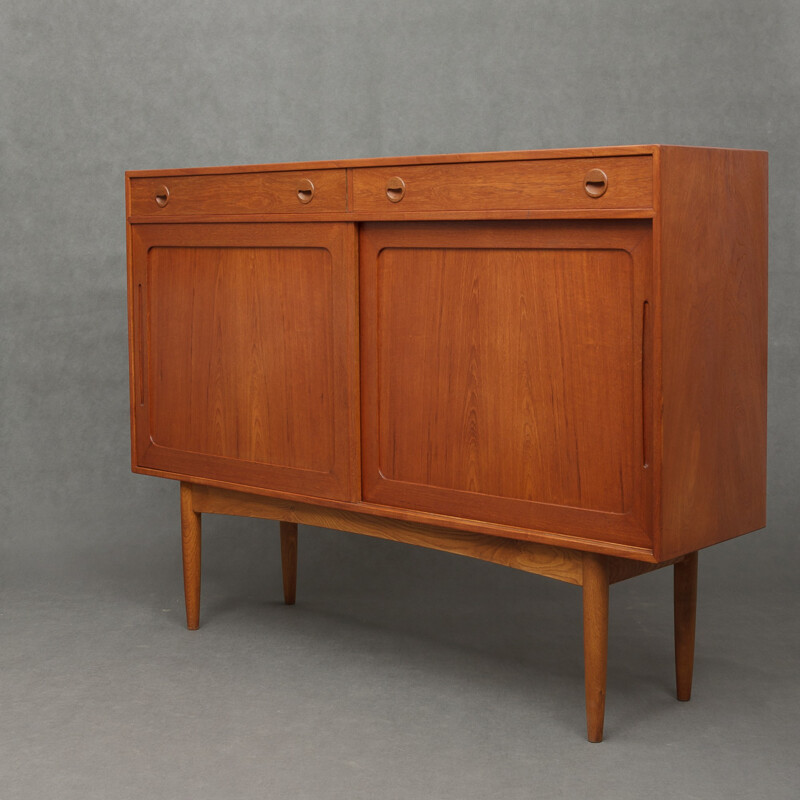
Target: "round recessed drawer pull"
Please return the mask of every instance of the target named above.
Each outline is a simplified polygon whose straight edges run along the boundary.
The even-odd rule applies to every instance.
[[[586,175],[584,181],[584,187],[586,192],[590,197],[597,198],[601,197],[606,191],[608,187],[608,179],[606,173],[600,169],[595,168],[589,171]]]
[[[314,184],[309,179],[303,179],[298,183],[297,194],[298,199],[301,203],[305,204],[309,203],[313,198],[315,190]]]
[[[162,185],[156,189],[154,198],[157,205],[162,208],[167,205],[170,195],[169,189],[166,185]]]
[[[386,195],[389,200],[394,203],[398,203],[403,199],[405,192],[405,182],[399,177],[396,176],[389,179],[386,186]]]

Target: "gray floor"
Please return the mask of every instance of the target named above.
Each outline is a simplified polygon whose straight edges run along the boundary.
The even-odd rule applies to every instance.
[[[282,606],[275,535],[250,550],[232,546],[213,524],[206,530],[202,628],[193,634],[184,629],[180,579],[175,563],[147,566],[147,559],[68,583],[54,575],[40,585],[5,586],[0,607],[0,798],[20,798],[193,798],[716,798],[794,798],[800,796],[797,735],[800,706],[796,594],[763,578],[728,579],[710,550],[701,583],[694,699],[682,704],[673,699],[669,571],[613,586],[606,742],[591,746],[584,737],[579,589],[495,566],[359,537],[301,528],[299,600],[295,608]]]

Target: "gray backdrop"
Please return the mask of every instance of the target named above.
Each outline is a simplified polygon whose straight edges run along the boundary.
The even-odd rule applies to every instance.
[[[800,4],[795,0],[633,0],[573,2],[456,0],[242,1],[1,0],[0,5],[0,69],[2,92],[0,182],[0,571],[6,607],[48,596],[66,609],[58,618],[67,631],[92,596],[155,607],[171,602],[180,617],[177,484],[130,474],[126,339],[124,170],[470,151],[654,143],[758,148],[770,151],[769,529],[711,549],[701,558],[701,603],[736,604],[742,648],[776,606],[787,612],[778,636],[791,645],[777,657],[796,666],[800,424],[798,420],[800,296],[798,190],[800,183]],[[301,544],[300,599],[355,597],[354,604],[384,603],[372,622],[445,639],[460,608],[469,610],[491,630],[524,605],[553,603],[554,626],[566,597],[546,582],[496,568],[347,535],[305,530]],[[240,598],[279,598],[275,529],[270,523],[218,518],[208,522],[203,572],[212,616]],[[619,607],[665,606],[659,624],[668,629],[668,575],[622,593]],[[40,624],[32,610],[25,625]]]

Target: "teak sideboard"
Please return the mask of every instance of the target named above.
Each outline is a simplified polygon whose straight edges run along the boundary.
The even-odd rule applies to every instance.
[[[589,741],[602,740],[605,697],[609,584],[673,564],[677,696],[688,701],[692,683],[698,550],[764,526],[766,493],[767,163],[766,152],[653,145],[130,172],[126,174],[132,446],[133,471],[179,480],[187,621],[190,630],[199,626],[201,514],[219,513],[279,520],[285,602],[295,600],[298,523],[356,532],[479,558],[583,587],[586,712]]]

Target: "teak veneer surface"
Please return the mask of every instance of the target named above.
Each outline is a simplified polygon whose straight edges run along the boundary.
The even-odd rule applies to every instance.
[[[430,525],[378,518],[368,514],[327,509],[318,506],[275,498],[260,497],[203,486],[193,486],[193,507],[194,512],[223,514],[280,520],[351,532],[463,555],[546,576],[577,585],[582,584],[582,558],[579,552],[553,546],[512,540],[488,535],[454,531]]]
[[[312,161],[202,167],[132,170],[126,172],[126,177],[156,177],[172,175],[197,175],[230,174],[253,172],[304,171],[308,170],[396,166],[408,166],[420,164],[458,164],[463,163],[561,159],[570,158],[636,156],[657,154],[664,145],[645,145],[615,146],[584,148],[545,149],[513,151],[496,151],[448,154],[438,154],[352,159],[333,159]]]
[[[658,461],[663,464],[661,540],[656,544],[660,558],[671,558],[765,526],[766,522],[767,362],[767,153],[693,148],[664,148],[661,158],[660,213],[656,220],[660,279],[660,319],[663,452]]]
[[[303,495],[299,493],[238,483],[201,476],[178,473],[133,465],[132,470],[137,473],[188,482],[194,486],[235,491],[249,496],[301,502],[332,510],[363,513],[378,517],[417,524],[429,524],[456,531],[470,533],[479,533],[515,540],[559,546],[614,556],[637,565],[653,566],[662,563],[655,558],[652,547],[638,547],[583,537],[495,523],[443,514],[366,502],[341,501],[325,497]]]
[[[132,178],[131,183],[131,214],[146,216],[174,216],[209,214],[253,214],[269,212],[279,212],[300,214],[324,211],[345,211],[347,201],[346,172],[341,170],[327,170],[297,171],[169,176],[167,183],[170,198],[162,208],[153,200],[165,181],[166,176]],[[313,200],[307,204],[300,201],[297,191],[302,180],[310,180],[314,188]]]
[[[575,549],[464,531],[455,531],[444,527],[382,517],[369,513],[360,513],[275,497],[261,496],[204,485],[183,483],[184,491],[189,487],[191,491],[191,509],[193,513],[210,513],[281,521],[282,525],[298,523],[365,535],[462,555],[545,576],[576,585],[583,585],[584,554]],[[650,564],[625,558],[605,556],[610,583],[616,583],[675,563],[679,559]],[[293,557],[295,562],[297,544],[295,535]]]
[[[378,209],[412,211],[436,211],[458,209],[486,211],[500,209],[554,209],[565,208],[576,210],[651,208],[653,204],[653,165],[651,156],[562,159],[426,165],[395,165],[388,167],[359,168],[352,170],[353,211],[374,211]],[[600,198],[589,197],[584,188],[584,178],[591,169],[602,169],[608,176],[608,188]],[[405,185],[405,195],[401,203],[391,204],[386,195],[387,182],[394,176],[401,178]]]
[[[134,414],[139,465],[187,474],[200,473],[234,482],[258,482],[272,487],[352,500],[358,496],[357,408],[358,400],[356,336],[357,300],[354,230],[350,225],[231,225],[136,226],[133,236],[134,272],[134,316],[148,322],[147,331],[136,331],[134,349],[136,369]]]
[[[557,530],[637,546],[652,546],[649,529],[649,476],[645,462],[643,427],[651,421],[644,408],[643,365],[643,308],[650,280],[650,241],[647,223],[627,222],[608,227],[587,223],[457,225],[451,224],[363,225],[361,239],[362,494],[367,501],[547,530]]]
[[[128,173],[129,185],[155,187],[161,177],[180,180],[165,209],[143,213],[137,189],[129,188],[128,211],[136,221],[131,227],[131,352],[136,470],[362,507],[387,516],[433,514],[501,535],[559,542],[659,562],[759,527],[764,523],[766,384],[766,153],[656,146],[474,154]],[[304,206],[292,194],[295,180],[315,170],[334,195],[345,198],[349,222],[332,222],[320,195]],[[299,210],[287,215],[282,201],[261,218],[296,222],[247,222],[249,186],[276,185]],[[609,169],[609,189],[603,197],[572,200],[581,173],[594,163]],[[392,204],[379,190],[386,175],[404,171],[409,179],[404,200]],[[510,222],[518,214],[587,217],[583,220]],[[602,207],[615,191],[640,209]],[[413,222],[424,215],[461,217],[450,222]],[[203,212],[187,226],[181,204]],[[382,211],[354,210],[368,195]],[[516,169],[519,190],[505,211],[496,207],[513,195]],[[553,209],[535,207],[539,196],[552,198]],[[216,197],[204,185],[229,187]]]
[[[179,480],[187,626],[199,627],[202,513],[230,514],[280,520],[284,601],[296,601],[298,522],[358,533],[491,561],[583,587],[587,734],[591,742],[603,739],[610,584],[674,564],[675,666],[678,699],[691,696],[699,549],[764,526],[766,501],[767,155],[762,152],[646,145],[130,172],[126,174],[132,466],[135,471]]]

